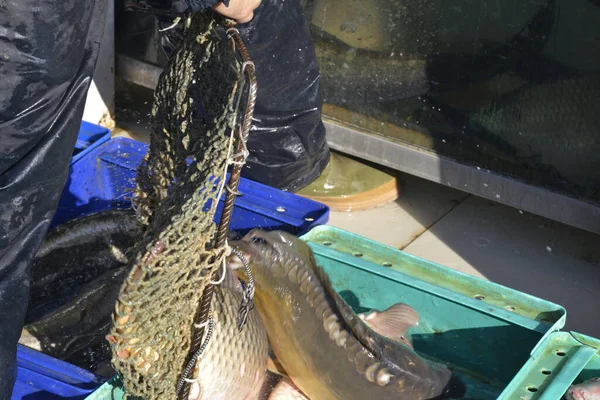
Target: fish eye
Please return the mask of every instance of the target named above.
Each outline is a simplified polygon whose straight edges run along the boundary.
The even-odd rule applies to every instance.
[[[264,238],[260,237],[252,237],[252,243],[259,244],[267,244],[267,242]]]

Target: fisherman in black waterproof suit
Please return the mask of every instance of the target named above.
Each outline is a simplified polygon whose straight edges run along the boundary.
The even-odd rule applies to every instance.
[[[0,400],[10,399],[16,376],[16,346],[22,330],[29,294],[30,265],[48,229],[67,178],[70,159],[77,137],[89,86],[91,82],[105,23],[106,0],[0,0]],[[248,146],[251,153],[243,173],[246,177],[284,190],[297,191],[315,180],[329,161],[329,150],[325,141],[325,131],[321,119],[320,75],[307,25],[302,16],[299,0],[230,0],[225,4],[212,0],[177,0],[165,7],[171,11],[197,11],[211,6],[218,12],[237,21],[251,56],[256,65],[259,88],[255,116]]]

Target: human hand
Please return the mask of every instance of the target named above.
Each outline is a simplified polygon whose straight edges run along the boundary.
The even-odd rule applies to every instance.
[[[213,8],[216,12],[226,17],[234,20],[238,23],[246,23],[252,20],[254,15],[254,11],[260,4],[262,0],[230,0],[228,8],[221,2],[217,3]]]

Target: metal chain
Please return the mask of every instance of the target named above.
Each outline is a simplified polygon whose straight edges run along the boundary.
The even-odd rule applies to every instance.
[[[208,345],[214,330],[214,321],[212,316],[209,316],[208,323],[208,328],[207,335],[202,345],[193,355],[186,367],[177,385],[176,392],[179,393],[185,383],[189,381],[187,377],[188,377],[194,368],[196,363],[198,359],[206,349]]]
[[[239,310],[238,319],[238,326],[239,330],[242,330],[247,321],[248,314],[254,307],[254,302],[253,302],[255,290],[255,286],[253,276],[252,276],[249,264],[247,260],[244,256],[238,249],[232,248],[231,251],[234,254],[239,258],[244,266],[246,273],[248,277],[248,283],[243,292],[243,299]]]

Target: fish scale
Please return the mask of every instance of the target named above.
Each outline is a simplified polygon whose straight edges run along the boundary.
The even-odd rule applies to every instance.
[[[197,382],[193,383],[190,392],[189,400],[253,400],[257,399],[266,375],[268,357],[268,340],[264,326],[256,310],[250,310],[247,322],[241,332],[238,328],[237,321],[238,311],[244,295],[237,290],[222,286],[216,286],[211,307],[213,311],[214,325],[214,331],[207,348],[199,359],[193,374]]]

